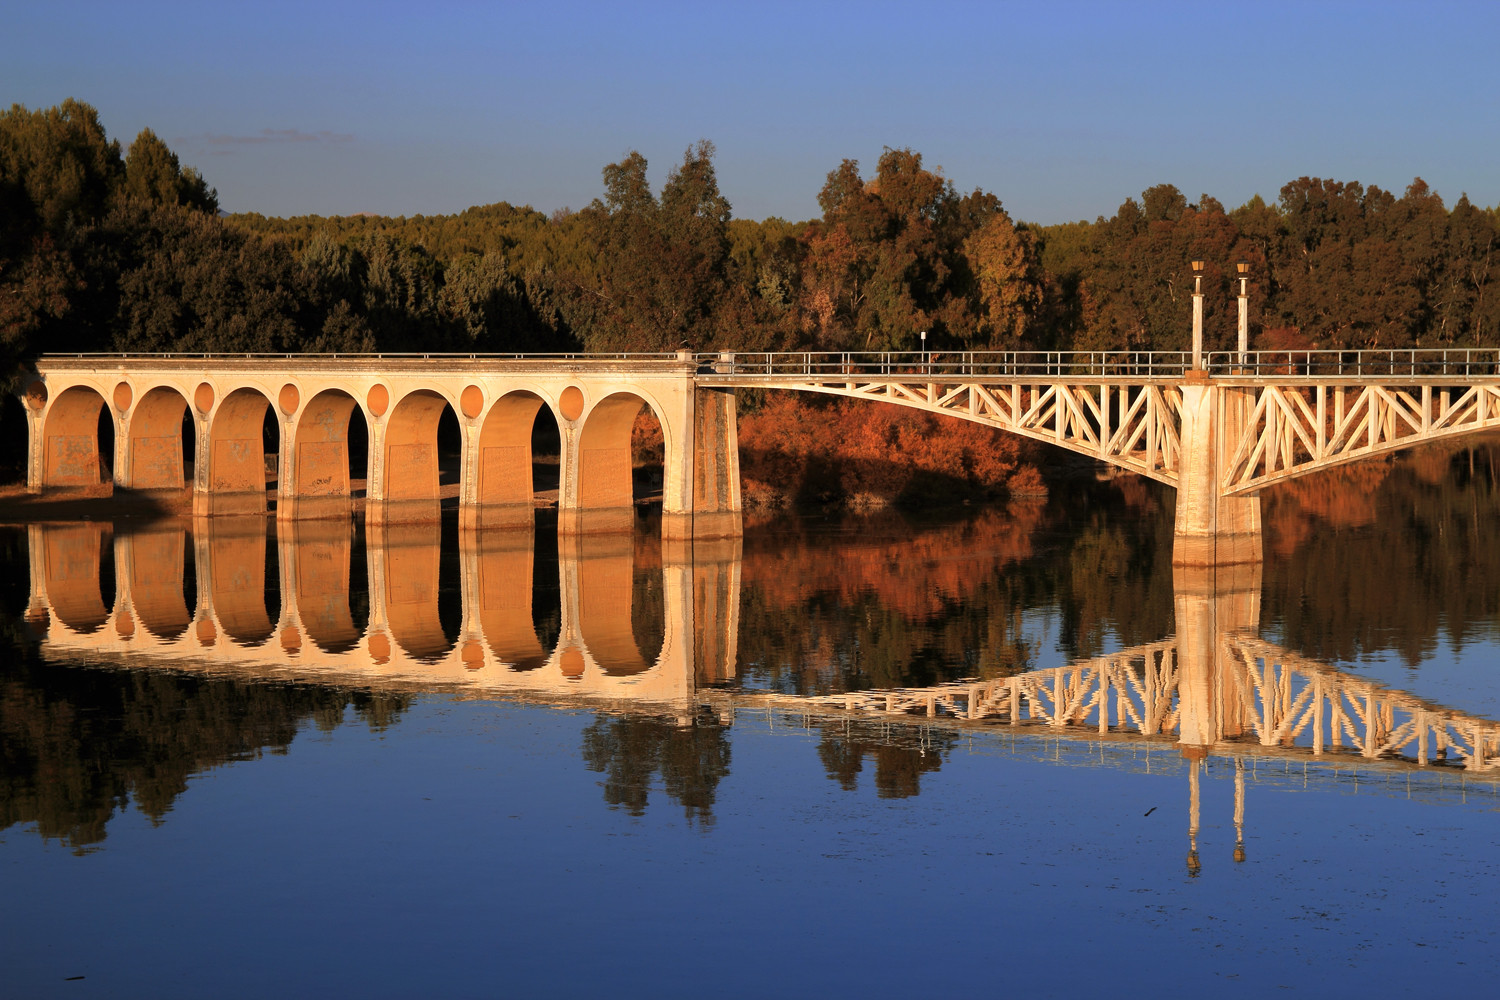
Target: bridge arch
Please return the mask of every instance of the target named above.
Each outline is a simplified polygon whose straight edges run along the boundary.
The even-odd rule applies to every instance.
[[[294,403],[295,416],[292,433],[292,459],[289,470],[291,479],[285,492],[299,497],[348,496],[357,463],[351,451],[351,431],[357,414],[362,427],[364,423],[363,412],[352,392],[339,388],[327,388],[317,392],[298,408]],[[296,399],[294,388],[291,398]]]
[[[441,494],[439,459],[439,426],[445,415],[455,420],[459,409],[447,395],[432,389],[416,389],[400,396],[385,419],[382,461],[382,495],[386,501],[439,501]]]
[[[43,454],[42,483],[44,487],[98,485],[104,481],[104,471],[108,464],[103,458],[101,444],[101,425],[108,414],[104,397],[96,388],[86,385],[74,385],[62,391],[46,405],[43,432]]]
[[[280,429],[274,420],[268,421],[271,404],[269,397],[259,388],[250,386],[235,388],[214,406],[212,388],[205,382],[196,393],[195,404],[208,415],[208,472],[200,479],[212,493],[259,493],[263,498],[267,483],[265,439],[268,434],[274,434],[279,444]],[[276,424],[274,433],[268,424]]]
[[[158,385],[149,388],[136,399],[132,401],[135,389],[123,380],[115,389],[114,404],[123,412],[126,437],[125,449],[126,455],[124,475],[118,477],[123,487],[140,490],[181,489],[186,485],[184,454],[184,427],[192,423],[187,419],[188,401],[178,388],[168,385]],[[195,428],[189,427],[188,433],[195,434]]]
[[[576,482],[573,487],[576,506],[582,510],[630,508],[635,500],[632,437],[637,417],[646,407],[661,429],[664,443],[663,481],[682,477],[676,437],[679,432],[671,420],[664,419],[661,404],[646,394],[626,389],[611,393],[596,401],[581,416],[576,463]]]
[[[517,389],[503,394],[485,411],[479,429],[476,502],[482,505],[532,506],[535,491],[533,438],[540,421],[557,419],[541,394],[528,389]]]

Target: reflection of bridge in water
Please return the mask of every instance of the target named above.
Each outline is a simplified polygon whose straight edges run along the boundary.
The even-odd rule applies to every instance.
[[[538,695],[548,700],[686,705],[697,682],[715,683],[733,672],[739,541],[697,542],[692,559],[669,556],[652,570],[660,574],[661,651],[642,651],[633,627],[634,553],[630,535],[580,535],[560,544],[561,625],[557,641],[544,646],[533,621],[534,534],[526,531],[460,532],[461,617],[453,640],[440,615],[441,529],[438,523],[371,526],[364,539],[368,578],[368,625],[356,626],[350,588],[355,529],[347,522],[303,522],[278,528],[275,538],[281,600],[275,621],[266,603],[267,522],[264,517],[221,518],[163,523],[119,535],[101,523],[30,526],[31,597],[27,616],[46,656],[374,687],[454,691],[477,696]],[[105,548],[112,545],[116,596],[108,606],[101,585]],[[184,574],[191,544],[197,607],[189,609]]]
[[[281,598],[275,621],[266,604],[267,520],[257,517],[168,522],[118,535],[105,523],[30,526],[31,594],[28,618],[46,656],[385,688],[450,691],[477,697],[520,698],[621,710],[667,706],[680,717],[692,703],[711,702],[724,714],[753,706],[828,719],[879,719],[886,723],[964,728],[999,726],[1095,741],[1170,744],[1191,762],[1215,755],[1486,776],[1500,772],[1500,723],[1454,711],[1256,639],[1260,596],[1260,568],[1176,569],[1176,637],[1070,665],[988,680],[959,681],[925,688],[864,691],[810,696],[734,690],[741,581],[738,539],[664,544],[659,563],[638,564],[630,535],[565,535],[559,546],[560,627],[556,642],[543,642],[533,619],[534,533],[525,531],[459,531],[459,615],[455,638],[440,616],[441,528],[435,524],[369,526],[365,539],[369,623],[356,626],[350,587],[356,529],[346,521],[280,524],[274,538]],[[659,582],[660,601],[634,605],[634,578],[642,570]],[[100,582],[105,550],[111,546],[116,580],[114,601],[107,605]],[[185,575],[190,545],[197,602],[189,609]],[[650,634],[660,625],[661,650],[640,648],[641,625]]]

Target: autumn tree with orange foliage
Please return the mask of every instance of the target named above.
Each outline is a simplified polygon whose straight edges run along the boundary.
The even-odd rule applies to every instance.
[[[748,502],[776,505],[790,501],[838,502],[862,507],[1022,495],[1045,495],[1046,489],[1034,465],[1026,463],[1030,446],[1017,437],[972,422],[874,402],[839,399],[823,401],[792,393],[773,393],[758,411],[741,417],[739,432],[743,489]]]

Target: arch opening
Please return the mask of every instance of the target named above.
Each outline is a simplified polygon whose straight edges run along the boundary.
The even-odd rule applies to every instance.
[[[550,493],[555,498],[560,478],[561,430],[550,406],[537,394],[524,390],[508,393],[496,400],[485,414],[480,426],[476,462],[475,504],[480,508],[475,521],[485,528],[513,528],[529,533],[534,529],[537,495]]]
[[[461,457],[461,434],[456,413],[445,397],[431,390],[417,390],[403,397],[392,410],[387,422],[384,449],[384,495],[388,502],[419,501],[435,504],[444,496],[446,486],[457,486]]]
[[[96,486],[108,480],[111,474],[112,460],[105,459],[105,449],[113,450],[114,421],[102,395],[89,386],[73,386],[59,394],[49,407],[43,431],[42,486],[79,487]]]
[[[577,503],[582,510],[630,508],[638,501],[659,500],[662,492],[664,448],[661,422],[643,398],[634,394],[621,392],[598,401],[588,415],[579,440]]]
[[[185,488],[192,461],[192,451],[196,429],[188,411],[188,401],[179,391],[168,387],[156,387],[144,394],[135,404],[130,414],[127,447],[129,475],[124,487],[140,490],[168,490]]]
[[[267,483],[275,479],[274,464],[268,469],[267,456],[273,464],[280,445],[280,425],[271,412],[271,401],[257,389],[240,387],[226,396],[213,417],[209,432],[209,474],[207,479],[210,492],[217,494],[259,494],[263,506]]]
[[[351,494],[355,473],[356,449],[351,432],[358,406],[353,396],[341,389],[323,390],[306,402],[298,422],[293,449],[295,494],[299,497],[347,496]],[[364,473],[364,455],[358,455],[359,473]],[[361,432],[365,429],[364,415],[360,412],[358,422]]]

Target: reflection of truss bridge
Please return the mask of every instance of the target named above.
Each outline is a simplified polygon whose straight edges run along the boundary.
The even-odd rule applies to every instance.
[[[1306,659],[1247,635],[1231,633],[1222,636],[1221,655],[1211,664],[1188,663],[1176,641],[1158,642],[1071,665],[991,680],[955,682],[922,689],[873,690],[821,696],[759,695],[735,697],[735,703],[845,718],[852,716],[918,724],[1014,726],[1068,736],[1173,738],[1184,747],[1219,755],[1377,760],[1400,766],[1461,768],[1469,772],[1500,772],[1500,723],[1431,705],[1413,696]]]

